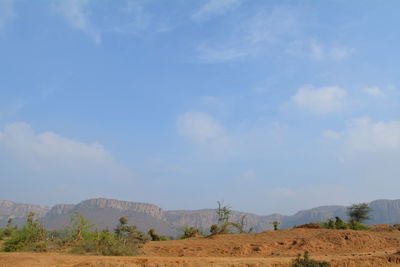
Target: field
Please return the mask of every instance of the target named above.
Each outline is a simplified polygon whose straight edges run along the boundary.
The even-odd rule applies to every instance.
[[[219,235],[208,238],[198,237],[182,240],[149,242],[142,248],[142,255],[135,257],[128,257],[82,256],[63,253],[48,252],[44,253],[0,253],[0,267],[7,266],[23,267],[72,266],[76,267],[85,266],[111,266],[212,266],[289,266],[298,253],[309,251],[312,259],[328,261],[334,266],[400,266],[400,231],[383,226],[374,229],[365,231],[314,229],[292,229],[250,234]]]

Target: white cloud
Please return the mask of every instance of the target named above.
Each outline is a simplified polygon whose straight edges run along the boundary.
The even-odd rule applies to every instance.
[[[16,161],[32,171],[42,173],[54,173],[59,174],[63,173],[76,174],[84,176],[88,174],[100,174],[111,178],[116,177],[124,178],[128,171],[117,163],[114,159],[111,153],[106,150],[101,144],[95,143],[90,144],[77,141],[58,135],[52,132],[35,133],[29,124],[19,122],[7,125],[2,132],[0,130],[0,152],[7,157]]]
[[[199,112],[188,112],[178,117],[177,122],[177,129],[180,134],[184,136],[197,142],[202,142],[222,137],[225,135],[224,130],[220,123],[215,119],[207,113]]]
[[[360,118],[353,120],[348,123],[346,131],[343,133],[348,149],[353,152],[382,152],[387,151],[400,152],[400,121],[380,122],[373,122],[368,118]]]
[[[16,16],[13,4],[13,0],[0,0],[0,31],[4,29],[6,25],[16,17]]]
[[[341,111],[345,106],[347,95],[347,91],[342,88],[334,86],[326,87],[315,88],[311,86],[304,86],[299,88],[295,95],[292,96],[291,101],[297,108],[313,113],[322,114],[336,112]]]
[[[99,30],[94,27],[91,23],[89,18],[90,16],[89,8],[90,0],[65,0],[63,1],[58,1],[54,2],[54,7],[55,11],[63,17],[72,27],[77,29],[83,32],[89,36],[96,43],[101,43],[101,34]]]
[[[203,6],[192,15],[192,19],[195,21],[205,21],[209,19],[214,16],[221,15],[225,14],[231,10],[236,8],[240,6],[242,2],[242,0],[208,0]]]
[[[376,97],[381,97],[385,96],[385,94],[383,90],[382,90],[378,87],[367,87],[369,88],[364,88],[363,90],[366,94]]]

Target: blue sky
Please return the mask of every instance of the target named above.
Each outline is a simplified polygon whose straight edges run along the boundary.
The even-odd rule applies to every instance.
[[[276,212],[289,214],[298,210],[328,204],[346,204],[383,198],[399,198],[400,150],[400,52],[398,1],[339,1],[161,0],[134,1],[80,0],[50,1],[0,0],[0,182],[0,199],[42,204],[73,203],[92,197],[105,197],[152,203],[166,209],[195,209],[215,206],[217,200],[224,200],[236,209],[262,214]]]

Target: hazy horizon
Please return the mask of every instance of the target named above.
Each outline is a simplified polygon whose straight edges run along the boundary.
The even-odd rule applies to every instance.
[[[235,210],[261,214],[292,214],[296,211],[326,205],[346,205],[378,199],[398,199],[400,164],[400,96],[399,53],[400,37],[397,33],[399,1],[320,1],[202,0],[186,1],[150,0],[114,1],[74,0],[56,1],[0,0],[0,199],[45,205],[76,203],[82,200],[100,197],[155,204],[166,210],[213,208],[218,200],[223,200]]]

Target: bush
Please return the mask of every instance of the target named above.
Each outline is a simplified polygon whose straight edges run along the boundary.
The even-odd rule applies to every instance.
[[[187,226],[182,229],[183,234],[178,238],[180,239],[184,239],[199,236],[201,235],[201,233],[199,229],[195,227],[189,227]]]
[[[161,237],[156,233],[155,229],[150,229],[148,232],[149,236],[150,236],[152,241],[160,241],[161,239]]]
[[[119,219],[120,224],[115,228],[114,233],[110,233],[108,230],[100,231],[82,231],[80,236],[83,238],[77,238],[78,236],[76,229],[86,229],[89,227],[81,227],[91,225],[90,222],[78,216],[77,224],[73,231],[75,239],[75,242],[71,251],[73,253],[85,254],[86,253],[97,255],[114,256],[130,256],[139,254],[139,249],[145,242],[149,240],[148,236],[141,232],[137,231],[136,226],[132,225],[131,226],[127,225],[128,221],[124,216]]]
[[[335,228],[338,229],[348,229],[348,225],[343,221],[342,220],[340,217],[335,217]]]
[[[335,217],[336,221],[332,221],[334,220],[330,218],[325,222],[319,223],[320,226],[327,229],[345,229],[360,230],[364,230],[369,229],[369,227],[365,225],[364,225],[357,221],[353,219],[350,219],[348,223],[343,222],[339,217]]]
[[[46,238],[46,231],[43,227],[38,220],[34,220],[35,213],[31,212],[28,215],[26,224],[20,229],[16,229],[13,231],[11,233],[10,239],[6,240],[4,244],[4,250],[7,252],[27,250],[40,251],[45,251],[47,247]]]
[[[329,267],[331,266],[330,263],[326,262],[318,261],[310,259],[308,251],[305,251],[304,254],[303,258],[301,258],[301,254],[299,254],[292,264],[292,267]]]
[[[359,222],[354,220],[355,219],[350,219],[349,223],[348,224],[349,228],[353,230],[364,230],[369,229],[369,227],[364,225]]]
[[[161,235],[160,237],[160,241],[170,241],[171,239],[171,238],[165,235]]]
[[[102,231],[97,231],[91,232],[87,235],[85,239],[81,240],[71,251],[72,253],[85,254],[89,254],[109,256],[130,256],[138,254],[138,247],[134,244],[129,243],[125,244],[121,242],[112,234],[109,231],[106,230]]]

